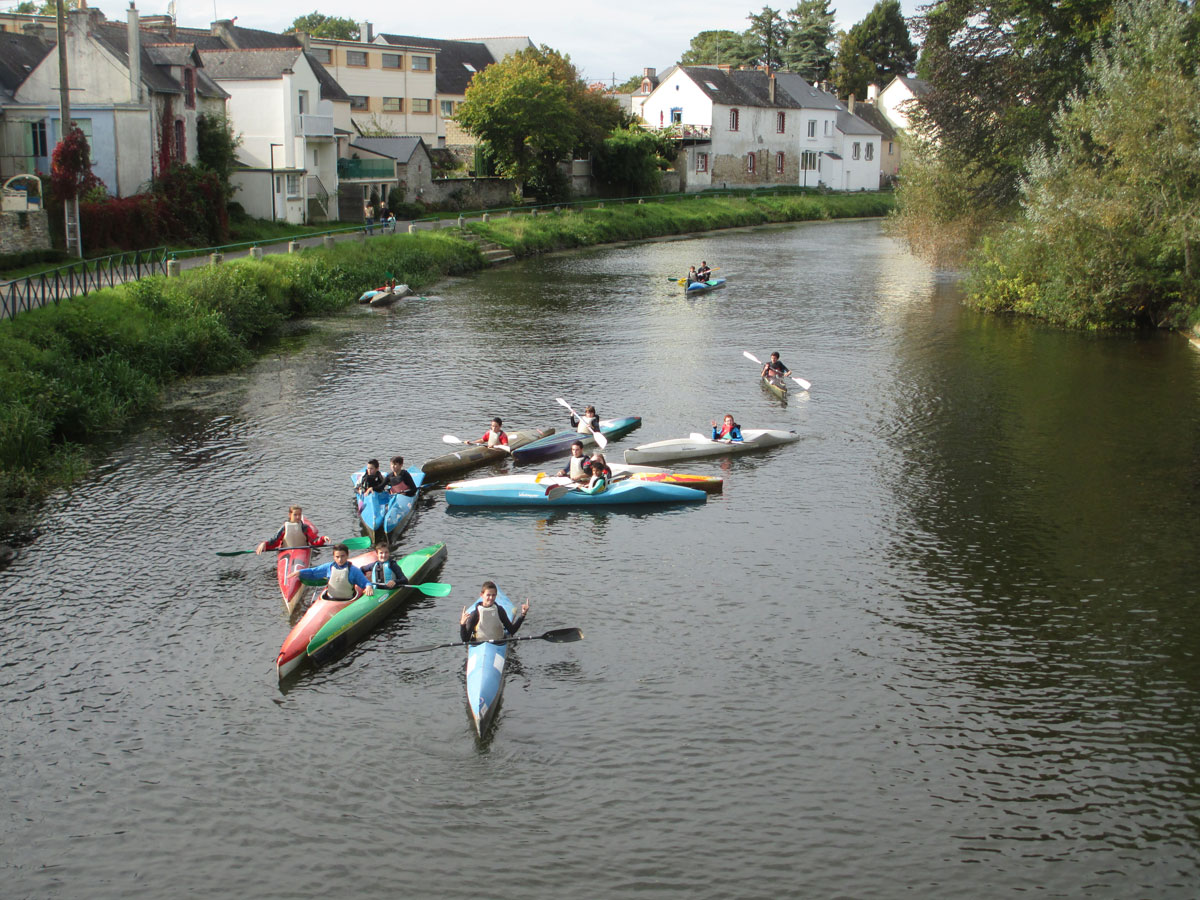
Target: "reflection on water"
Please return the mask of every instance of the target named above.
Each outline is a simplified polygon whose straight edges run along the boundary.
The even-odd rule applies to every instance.
[[[1073,334],[963,311],[952,280],[928,271],[867,221],[758,229],[544,258],[439,285],[436,298],[317,322],[297,352],[274,352],[245,374],[182,384],[142,432],[115,448],[89,482],[47,504],[35,538],[0,579],[6,606],[0,751],[11,814],[0,832],[12,896],[323,896],[332,877],[350,895],[476,896],[469,870],[483,834],[507,849],[488,855],[489,877],[533,897],[994,896],[1022,891],[1049,897],[1193,897],[1197,880],[1197,596],[1199,402],[1196,356],[1177,339]],[[447,541],[450,598],[419,598],[338,659],[277,686],[272,663],[289,625],[268,559],[212,552],[253,547],[300,501],[321,532],[343,538],[355,531],[348,476],[371,456],[420,462],[444,452],[441,435],[481,432],[494,414],[511,426],[568,425],[556,397],[645,423],[608,451],[689,433],[730,411],[743,426],[797,429],[800,442],[766,452],[671,467],[725,477],[724,491],[687,508],[450,511],[437,484],[424,494],[401,550]],[[587,639],[562,646],[533,639],[515,646],[493,731],[478,742],[465,703],[461,647],[406,655],[396,649],[456,641],[459,610],[488,578],[532,603],[527,634],[580,626]],[[776,399],[743,354],[775,351],[815,388]],[[690,299],[665,277],[702,258],[722,266],[729,288]],[[480,469],[480,475],[549,469],[553,463]]]

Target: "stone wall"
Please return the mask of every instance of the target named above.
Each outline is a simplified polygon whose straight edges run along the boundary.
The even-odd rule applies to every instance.
[[[435,204],[458,202],[463,208],[500,207],[511,205],[512,197],[516,189],[516,182],[510,179],[496,178],[454,178],[435,180],[425,188],[420,200],[426,203]]]
[[[0,253],[9,254],[34,250],[51,249],[51,242],[48,215],[44,209],[25,212],[0,211]]]

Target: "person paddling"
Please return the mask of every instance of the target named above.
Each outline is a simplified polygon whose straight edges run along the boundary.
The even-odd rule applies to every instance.
[[[708,266],[706,261],[702,261],[701,265],[696,272],[697,280],[701,282],[707,282],[711,276],[712,270]]]
[[[304,519],[301,506],[296,505],[289,507],[287,520],[273,538],[261,542],[256,546],[255,553],[260,554],[265,550],[302,548],[307,546],[314,547],[324,546],[330,539],[326,536],[321,536],[313,524]]]
[[[417,491],[417,487],[411,474],[403,467],[404,461],[403,456],[394,456],[390,462],[390,471],[384,478],[384,489],[395,494],[402,494],[406,496],[414,496]]]
[[[359,493],[368,494],[384,491],[385,487],[385,477],[380,471],[380,465],[378,459],[368,459],[364,473],[360,478],[356,488]]]
[[[712,429],[712,440],[716,441],[721,440],[735,442],[741,442],[743,438],[740,427],[734,420],[732,415],[726,414],[720,427],[715,421],[711,421]]]
[[[515,620],[511,620],[503,608],[495,603],[498,591],[496,584],[491,581],[485,581],[482,586],[479,600],[474,609],[468,611],[468,607],[464,607],[460,619],[460,638],[463,642],[482,641],[497,641],[516,634],[524,620],[530,606],[528,599],[523,603],[519,614]]]
[[[339,543],[333,547],[333,561],[314,567],[302,569],[297,573],[303,583],[322,583],[326,584],[320,598],[341,602],[346,602],[356,599],[364,593],[368,595],[373,594],[373,588],[361,570],[349,562],[349,549],[345,544]]]
[[[583,443],[577,439],[571,445],[570,449],[571,455],[566,466],[557,473],[557,477],[569,477],[573,482],[584,483],[591,480],[591,461],[584,453]]]
[[[390,547],[387,541],[379,541],[375,546],[377,561],[369,566],[364,572],[371,585],[381,587],[390,591],[410,583],[397,562],[390,559]]]
[[[771,352],[770,359],[764,366],[761,375],[764,378],[782,378],[791,376],[791,371],[780,359],[780,354],[777,352]]]
[[[686,280],[686,284],[689,286],[700,281],[699,275],[695,266],[690,266]]]
[[[579,418],[572,414],[571,417],[571,424],[576,427],[577,432],[583,434],[590,434],[600,431],[600,421],[598,415],[594,406],[589,405],[585,407],[583,418]]]
[[[468,441],[464,443],[478,445],[485,445],[491,448],[502,447],[507,448],[509,442],[507,434],[502,429],[502,420],[498,417],[493,418],[489,429],[480,439]]]

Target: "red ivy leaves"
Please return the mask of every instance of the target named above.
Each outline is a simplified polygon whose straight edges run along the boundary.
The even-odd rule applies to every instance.
[[[89,147],[85,135],[77,126],[72,126],[52,152],[51,183],[54,194],[59,200],[64,201],[86,193],[102,184],[99,178],[92,172]]]

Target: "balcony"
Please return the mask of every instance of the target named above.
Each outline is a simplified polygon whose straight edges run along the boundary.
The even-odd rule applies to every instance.
[[[333,117],[329,115],[306,114],[300,114],[301,134],[307,138],[327,138],[332,139],[334,135]]]
[[[658,132],[664,136],[691,142],[703,142],[711,140],[711,126],[676,123],[667,124],[663,126],[653,126],[648,123],[643,123],[642,127],[647,130]]]
[[[339,158],[337,162],[337,171],[339,180],[367,179],[372,180],[391,180],[395,178],[395,169],[393,160],[383,159],[367,159]]]

